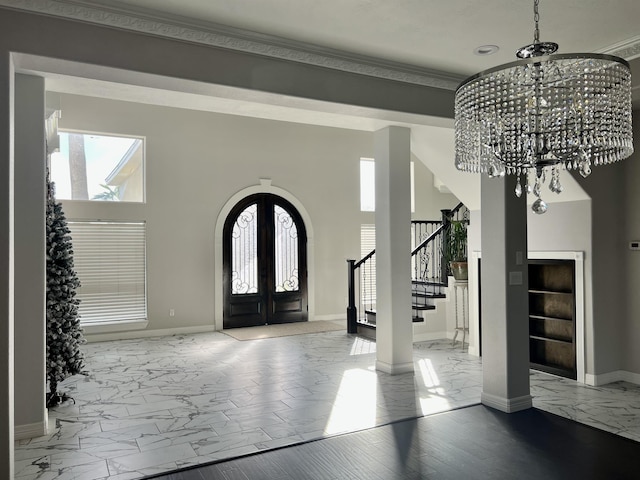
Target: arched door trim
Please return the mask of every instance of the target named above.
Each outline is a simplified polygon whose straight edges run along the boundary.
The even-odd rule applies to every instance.
[[[249,187],[241,190],[229,198],[218,214],[215,226],[214,239],[214,320],[215,330],[223,330],[223,307],[224,303],[223,290],[223,233],[225,221],[234,206],[246,197],[259,193],[268,193],[279,196],[290,202],[296,208],[304,223],[307,235],[308,309],[310,321],[314,319],[315,307],[314,294],[315,288],[314,275],[315,271],[314,264],[314,234],[309,214],[300,201],[292,194],[286,190],[272,185],[270,179],[260,179],[260,184]]]

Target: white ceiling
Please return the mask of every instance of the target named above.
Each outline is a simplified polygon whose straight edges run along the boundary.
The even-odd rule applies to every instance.
[[[243,0],[96,0],[90,4],[121,7],[203,26],[217,24],[356,54],[467,76],[487,68],[514,60],[516,49],[533,41],[533,0]],[[560,43],[560,52],[593,52],[606,50],[640,35],[640,0],[542,0],[539,8],[541,40]],[[474,48],[485,44],[495,44],[501,48],[497,54],[487,57],[473,55]]]

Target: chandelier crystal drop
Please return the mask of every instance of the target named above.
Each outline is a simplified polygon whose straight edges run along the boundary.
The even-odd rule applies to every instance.
[[[631,78],[629,63],[618,57],[600,54],[554,54],[558,47],[555,43],[539,41],[538,16],[538,0],[534,0],[534,16],[535,24],[534,43],[518,50],[516,55],[522,59],[477,74],[464,81],[458,88],[455,95],[455,165],[460,170],[500,177],[506,174],[518,176],[514,193],[519,197],[524,193],[533,193],[537,198],[532,207],[533,211],[542,214],[548,209],[542,198],[542,186],[549,179],[548,188],[558,195],[563,189],[560,178],[560,170],[577,170],[584,178],[589,175],[593,166],[609,164],[630,156],[633,152],[632,129]]]

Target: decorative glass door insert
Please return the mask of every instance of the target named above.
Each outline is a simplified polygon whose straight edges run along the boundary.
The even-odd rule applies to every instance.
[[[232,232],[232,277],[231,282],[232,294],[258,293],[258,254],[257,250],[258,244],[257,229],[257,204],[254,203],[241,212],[238,216],[234,224]]]
[[[289,202],[278,196],[267,194],[256,194],[244,199],[233,208],[225,222],[223,255],[224,263],[224,328],[307,321],[306,231],[299,213]]]
[[[275,252],[275,286],[276,292],[296,291],[299,289],[298,242],[298,235],[296,225],[291,215],[283,208],[275,203],[274,208]]]

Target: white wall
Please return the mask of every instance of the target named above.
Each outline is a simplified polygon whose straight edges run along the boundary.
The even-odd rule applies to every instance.
[[[271,179],[273,186],[286,190],[300,201],[310,216],[314,233],[314,292],[315,316],[321,318],[344,316],[346,309],[346,258],[360,258],[360,223],[374,223],[374,213],[360,212],[359,167],[360,157],[373,157],[371,133],[139,104],[64,94],[60,94],[62,113],[60,128],[142,136],[146,137],[146,204],[137,204],[64,201],[63,206],[68,219],[147,220],[148,304],[149,330],[209,326],[214,324],[214,227],[222,206],[238,191],[257,184],[264,178]],[[452,194],[441,194],[433,186],[433,174],[418,160],[415,165],[416,219],[440,219],[440,209],[454,207],[458,201]],[[175,309],[175,317],[168,317],[169,309]]]
[[[298,199],[310,215],[315,235],[315,293],[316,316],[344,315],[346,307],[346,258],[357,258],[359,254],[359,231],[361,220],[358,182],[360,157],[371,156],[372,138],[370,133],[302,125],[67,95],[61,95],[62,115],[59,127],[108,133],[146,136],[146,152],[147,204],[135,204],[66,201],[62,204],[69,219],[145,220],[147,224],[148,302],[149,330],[213,325],[214,305],[214,229],[220,208],[239,190],[257,184],[261,178],[270,178],[275,186],[285,189]],[[175,309],[175,318],[168,316],[170,308]]]
[[[441,220],[441,209],[453,209],[459,202],[455,195],[448,193],[440,193],[434,186],[434,175],[422,161],[414,155],[412,155],[412,160],[414,164],[415,200],[415,211],[411,218],[418,220]]]

